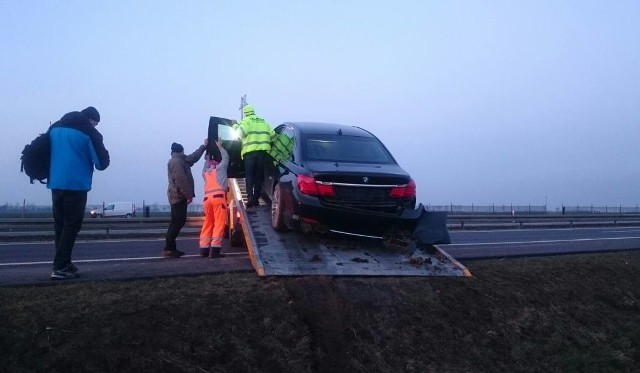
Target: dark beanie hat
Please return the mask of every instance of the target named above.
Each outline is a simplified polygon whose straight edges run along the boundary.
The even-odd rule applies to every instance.
[[[95,120],[97,122],[101,121],[100,120],[100,115],[96,108],[89,106],[81,111],[81,113],[89,119]]]
[[[174,153],[172,152],[178,153],[182,153],[184,150],[183,146],[181,144],[173,142],[171,146],[171,152]]]

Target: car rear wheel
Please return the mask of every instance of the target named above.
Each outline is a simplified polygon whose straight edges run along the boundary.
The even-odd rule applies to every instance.
[[[276,231],[282,232],[288,229],[284,223],[283,212],[283,204],[281,196],[281,189],[279,183],[274,189],[271,201],[272,209],[272,228]]]

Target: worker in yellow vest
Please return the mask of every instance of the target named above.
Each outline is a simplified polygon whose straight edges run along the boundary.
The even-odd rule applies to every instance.
[[[273,160],[274,164],[279,163],[283,163],[287,160],[290,160],[291,155],[293,150],[294,142],[293,138],[290,137],[286,131],[281,131],[276,137],[270,149],[269,154]]]
[[[248,200],[246,207],[258,206],[265,172],[264,166],[265,162],[269,160],[268,154],[271,149],[271,144],[275,139],[276,135],[273,129],[264,119],[256,115],[252,105],[248,104],[243,107],[243,119],[232,127],[238,130],[242,141],[241,156],[244,162],[245,168],[245,181]]]
[[[221,146],[221,139],[217,139],[216,144],[220,151],[221,159],[217,160],[207,160],[203,169],[204,187],[204,200],[203,205],[204,215],[204,220],[199,239],[200,254],[204,257],[215,258],[221,258],[225,256],[221,251],[222,244],[227,216],[227,198],[226,198],[228,186],[227,177],[227,170],[229,162],[229,157],[227,151]]]

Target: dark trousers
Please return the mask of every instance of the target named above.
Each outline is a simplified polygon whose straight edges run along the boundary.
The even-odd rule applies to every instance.
[[[255,151],[244,154],[245,175],[245,179],[248,201],[254,200],[257,201],[260,196],[264,177],[264,162],[268,155],[265,151]]]
[[[55,235],[55,246],[56,250],[53,265],[53,270],[60,270],[66,268],[71,262],[72,251],[78,234],[82,226],[87,200],[87,191],[55,190],[52,190],[52,199],[54,223]]]
[[[166,239],[165,250],[169,251],[173,251],[177,249],[176,243],[176,239],[186,222],[187,214],[187,208],[188,204],[186,199],[177,203],[171,204],[171,219],[169,227],[166,235]]]

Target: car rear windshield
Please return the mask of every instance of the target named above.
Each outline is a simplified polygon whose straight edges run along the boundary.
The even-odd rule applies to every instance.
[[[308,135],[304,140],[303,154],[304,158],[310,161],[323,161],[349,163],[361,163],[390,164],[395,163],[392,157],[383,145],[375,138],[340,135]]]

